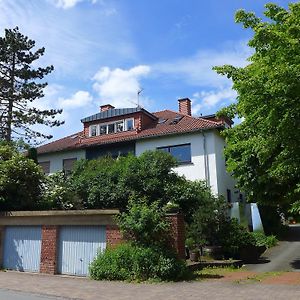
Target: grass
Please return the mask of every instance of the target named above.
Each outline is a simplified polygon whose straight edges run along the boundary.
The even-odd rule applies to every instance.
[[[194,272],[195,279],[197,280],[212,279],[216,279],[224,277],[227,274],[232,272],[239,271],[240,269],[235,267],[229,266],[231,267],[211,267],[203,268],[202,270],[198,270]]]

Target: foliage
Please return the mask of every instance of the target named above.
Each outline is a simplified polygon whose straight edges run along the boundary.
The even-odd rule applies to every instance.
[[[217,234],[218,236],[219,245],[221,245],[223,249],[225,256],[234,258],[238,257],[240,249],[249,245],[255,245],[255,240],[253,236],[246,230],[246,228],[239,224],[237,219],[233,219],[227,218],[227,220],[224,220],[221,225]]]
[[[5,29],[5,37],[0,37],[0,80],[1,84],[0,95],[0,138],[11,141],[13,135],[22,135],[28,142],[32,138],[36,139],[37,137],[52,138],[42,133],[34,130],[30,127],[35,124],[44,124],[50,126],[58,126],[64,123],[53,119],[62,110],[41,110],[34,107],[31,102],[43,97],[43,90],[48,84],[40,82],[43,77],[53,71],[53,66],[33,68],[39,58],[44,54],[45,48],[41,48],[34,51],[35,41],[31,40],[27,37],[21,34],[17,26],[15,29]]]
[[[0,147],[0,211],[41,209],[45,208],[46,204],[43,199],[42,194],[44,176],[40,167],[32,160],[27,158],[13,147],[7,144],[7,145],[2,144]]]
[[[203,245],[219,245],[218,234],[220,228],[227,219],[227,215],[228,211],[227,204],[223,198],[217,198],[212,195],[208,196],[210,197],[204,198],[198,197],[203,200],[204,199],[202,203],[198,201],[198,206],[195,210],[191,217],[191,221],[187,229],[187,236],[193,239],[198,246]]]
[[[149,204],[156,202],[159,207],[166,207],[166,209],[173,209],[178,208],[184,213],[186,222],[191,224],[192,216],[200,206],[204,215],[208,215],[204,218],[209,219],[216,207],[219,209],[220,204],[205,182],[201,181],[190,181],[175,173],[172,169],[176,166],[176,162],[170,154],[160,151],[147,151],[138,157],[131,155],[114,159],[110,157],[104,157],[94,160],[82,160],[76,163],[75,167],[71,175],[69,183],[71,189],[78,197],[82,202],[82,207],[91,209],[96,208],[118,208],[122,211],[126,210],[128,200],[131,196],[145,200]]]
[[[277,237],[273,235],[267,236],[262,232],[252,232],[251,234],[255,241],[255,245],[258,246],[265,246],[266,248],[270,248],[274,246],[278,243]]]
[[[160,208],[158,203],[154,202],[148,205],[145,199],[146,198],[140,199],[136,196],[132,196],[129,201],[127,211],[118,216],[117,222],[121,231],[127,240],[131,240],[141,245],[148,247],[154,245],[159,247],[166,248],[169,241],[170,225],[166,218],[164,209]]]
[[[185,263],[181,260],[177,259],[175,253],[168,251],[163,251],[159,248],[153,247],[147,247],[130,243],[119,244],[116,248],[107,248],[103,253],[99,253],[96,259],[92,263],[90,267],[90,277],[96,280],[118,280],[139,281],[143,281],[151,279],[162,280],[179,280],[185,275],[186,271]]]
[[[48,204],[49,208],[69,210],[70,209],[82,209],[81,201],[78,198],[72,189],[69,178],[62,172],[57,172],[46,177],[45,182],[43,188],[43,195],[44,201]]]
[[[300,198],[300,174],[299,170],[300,162],[300,132],[299,128],[300,110],[299,100],[300,90],[300,2],[290,3],[288,10],[271,3],[266,5],[265,15],[271,21],[264,21],[251,13],[241,10],[236,13],[236,22],[242,23],[244,27],[252,29],[254,35],[248,44],[255,51],[249,59],[249,64],[245,67],[240,68],[228,65],[214,68],[220,74],[225,75],[233,80],[233,87],[238,93],[238,102],[227,110],[227,114],[235,113],[244,120],[234,127],[225,131],[227,146],[225,153],[228,170],[233,173],[237,180],[240,188],[247,193],[248,200],[269,205],[280,205],[297,203]],[[294,210],[300,207],[295,205]]]

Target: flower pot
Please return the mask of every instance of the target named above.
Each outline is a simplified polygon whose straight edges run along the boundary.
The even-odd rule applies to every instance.
[[[190,253],[190,260],[194,262],[200,261],[199,260],[200,254],[199,250],[191,250]]]

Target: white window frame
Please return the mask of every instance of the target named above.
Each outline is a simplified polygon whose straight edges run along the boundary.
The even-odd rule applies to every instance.
[[[113,122],[102,123],[94,125],[94,124],[89,126],[89,136],[91,137],[95,137],[93,136],[92,135],[92,127],[95,126],[96,128],[96,134],[95,136],[111,134],[116,133],[127,131],[134,130],[135,126],[134,122],[134,118],[129,118],[125,119],[117,120]],[[123,131],[117,131],[117,123],[121,123],[122,122],[123,124]],[[114,132],[110,133],[108,133],[108,126],[113,124],[114,126]],[[106,133],[100,134],[100,127],[102,126],[106,126]],[[133,125],[132,129],[128,129],[127,125],[127,121],[132,121]]]
[[[90,125],[89,130],[89,136],[92,137],[99,135],[99,129],[97,128],[99,128],[97,124],[96,125],[94,124],[92,125]],[[94,135],[92,135],[92,128],[95,127],[96,129],[96,134]]]
[[[134,130],[135,126],[134,122],[134,118],[128,118],[124,120],[125,125],[124,123],[125,132],[126,131]],[[131,120],[133,124],[133,128],[129,130],[127,127],[127,121],[128,121]]]

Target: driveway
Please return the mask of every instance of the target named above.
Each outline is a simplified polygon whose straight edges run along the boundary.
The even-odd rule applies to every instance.
[[[279,299],[300,299],[300,285],[267,284],[255,283],[238,283],[214,280],[209,280],[198,282],[163,283],[159,284],[133,284],[117,282],[109,282],[105,281],[99,282],[83,278],[68,277],[11,272],[0,272],[0,299],[29,300],[42,299],[40,300],[54,299],[50,297],[59,297],[56,299],[84,299],[88,300],[95,299],[106,299],[113,300],[118,299],[127,300],[136,299],[141,300],[145,299],[166,300],[170,299],[174,300],[179,299],[211,299],[218,300],[237,299],[250,300],[270,299],[274,300]],[[21,294],[15,292],[21,290]]]
[[[277,246],[271,248],[266,251],[262,256],[258,264],[250,264],[246,265],[246,269],[251,271],[260,272],[286,271],[300,272],[300,225],[298,224],[296,225],[291,225],[289,229],[289,235],[285,241],[280,241]]]

